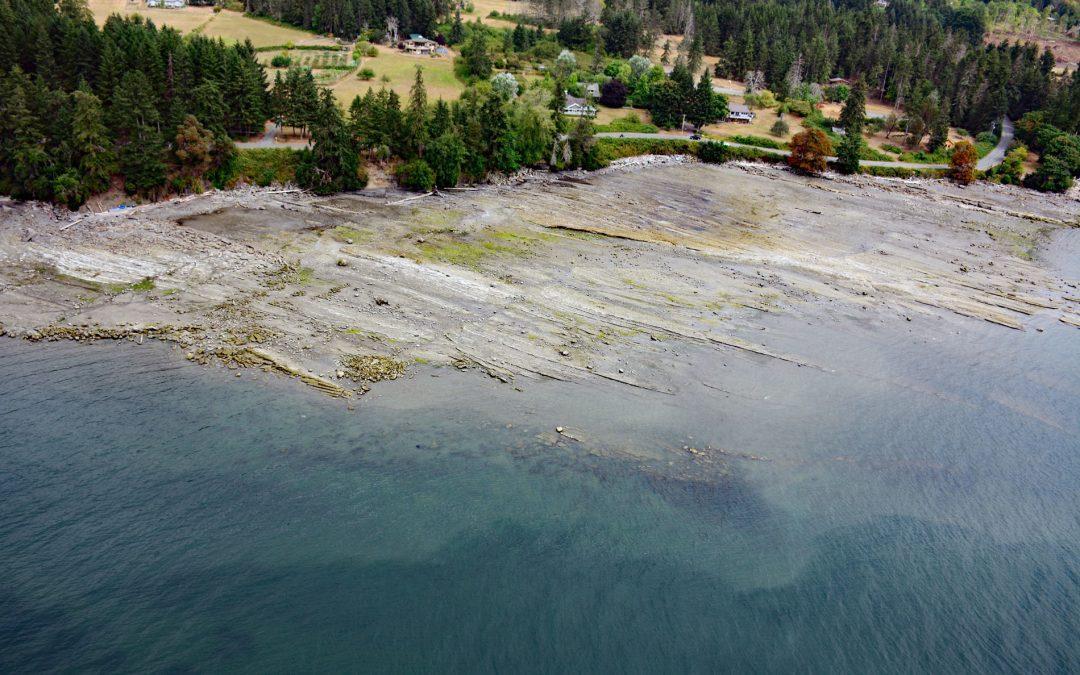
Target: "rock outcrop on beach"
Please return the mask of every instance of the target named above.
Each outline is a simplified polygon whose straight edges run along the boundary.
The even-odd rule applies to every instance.
[[[678,386],[683,346],[731,351],[799,366],[826,367],[807,355],[774,344],[762,321],[771,314],[828,322],[907,322],[927,334],[964,321],[984,321],[1022,331],[1034,316],[1046,315],[1075,326],[1080,320],[1077,284],[1038,262],[1038,246],[1048,232],[1080,224],[1080,202],[1008,187],[984,185],[963,189],[941,182],[853,178],[809,179],[760,165],[678,164],[614,168],[591,176],[531,179],[521,184],[450,192],[414,199],[384,192],[317,198],[289,189],[254,189],[216,193],[104,213],[65,214],[39,205],[5,203],[0,220],[0,323],[9,334],[42,339],[168,338],[206,362],[259,367],[293,375],[338,396],[362,392],[374,381],[400,377],[413,362],[477,367],[508,383],[530,378],[596,379],[663,392]]]

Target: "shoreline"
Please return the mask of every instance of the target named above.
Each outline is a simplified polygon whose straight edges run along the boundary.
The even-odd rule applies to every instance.
[[[912,322],[937,331],[927,320],[985,321],[1020,330],[1044,314],[1071,326],[1080,320],[1075,284],[1032,259],[1047,231],[1080,223],[1080,202],[996,186],[962,190],[939,182],[866,178],[808,179],[759,164],[715,166],[660,156],[577,176],[526,177],[510,189],[497,185],[386,204],[363,194],[318,198],[279,189],[250,189],[204,195],[56,222],[34,205],[19,205],[0,228],[0,323],[9,334],[40,339],[163,339],[177,343],[190,360],[282,372],[334,396],[354,396],[418,363],[477,369],[516,387],[532,379],[599,382],[668,394],[679,386],[668,374],[683,344],[801,366],[817,366],[812,359],[771,345],[762,319],[774,313],[813,321]]]

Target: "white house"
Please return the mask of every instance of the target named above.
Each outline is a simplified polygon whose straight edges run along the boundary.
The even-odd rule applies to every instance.
[[[748,106],[736,104],[730,104],[727,121],[733,122],[748,123],[752,122],[755,118],[755,114]]]
[[[576,97],[567,95],[565,104],[562,111],[566,116],[583,117],[595,117],[597,113],[597,109],[593,106],[587,103],[586,99]]]
[[[179,9],[186,6],[186,0],[147,0],[145,5],[149,8]]]

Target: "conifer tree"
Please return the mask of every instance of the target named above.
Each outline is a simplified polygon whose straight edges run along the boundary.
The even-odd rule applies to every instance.
[[[135,70],[125,73],[113,95],[111,116],[120,146],[120,168],[124,178],[126,190],[130,193],[148,194],[160,188],[165,183],[165,165],[162,157],[164,145],[159,129],[160,117],[154,104],[154,98],[149,80],[141,71]]]
[[[74,106],[72,125],[72,148],[77,166],[81,175],[80,181],[82,190],[87,194],[93,194],[105,191],[109,186],[111,176],[115,168],[115,155],[113,151],[112,142],[104,122],[104,113],[100,100],[86,89],[81,89],[73,93]]]
[[[856,173],[860,166],[860,156],[864,143],[862,135],[865,119],[866,84],[861,76],[852,89],[841,112],[840,122],[845,134],[837,147],[837,168],[840,172],[848,174]]]
[[[405,112],[405,128],[407,132],[406,157],[423,157],[427,139],[428,111],[426,89],[423,78],[423,67],[417,66],[413,85],[410,90],[409,104]]]

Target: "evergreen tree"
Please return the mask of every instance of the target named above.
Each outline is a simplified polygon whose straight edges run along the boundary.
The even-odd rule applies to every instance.
[[[461,17],[460,9],[456,9],[448,40],[449,45],[461,44],[464,40],[464,29]]]
[[[521,23],[518,23],[513,30],[512,41],[515,51],[521,52],[526,50],[529,46],[529,39],[527,34]]]
[[[455,187],[460,179],[461,167],[465,154],[465,146],[459,137],[453,133],[447,132],[435,138],[429,145],[425,154],[425,160],[434,172],[436,186],[440,188]]]
[[[489,53],[483,31],[478,30],[473,32],[469,39],[461,51],[467,73],[471,76],[480,79],[485,80],[490,78],[493,66],[491,57]]]
[[[453,132],[453,122],[450,107],[441,97],[436,103],[434,110],[428,125],[428,134],[430,138],[439,138],[445,134]]]
[[[949,120],[946,106],[941,106],[938,110],[933,119],[930,129],[930,137],[928,143],[928,149],[933,153],[944,146],[948,139],[949,124]]]
[[[104,113],[100,100],[94,95],[83,88],[73,93],[74,107],[72,126],[72,147],[76,164],[79,170],[81,188],[84,194],[94,194],[105,191],[109,186],[111,176],[115,168],[115,156],[109,134],[104,122]]]
[[[695,32],[690,47],[688,54],[688,66],[691,76],[700,70],[704,54],[704,49],[702,39],[700,33]]]
[[[480,113],[481,128],[486,147],[485,157],[490,168],[506,173],[512,173],[520,167],[520,160],[516,150],[514,134],[508,123],[502,99],[497,96],[489,96],[484,103]]]
[[[723,118],[727,116],[727,98],[713,92],[711,78],[708,72],[704,72],[700,78],[698,84],[693,93],[687,117],[695,126],[699,128]]]
[[[599,159],[595,147],[593,126],[589,118],[583,116],[578,118],[570,132],[568,140],[571,154],[571,163],[573,167],[589,170],[599,169],[602,165]]]
[[[864,142],[862,134],[865,122],[866,85],[864,79],[860,77],[850,92],[846,100],[840,116],[840,123],[845,132],[837,149],[837,168],[840,172],[848,174],[856,173],[860,166],[860,157]]]
[[[351,132],[330,90],[324,89],[319,101],[318,109],[312,120],[312,149],[304,151],[297,173],[297,181],[317,194],[324,194],[361,189],[366,185],[366,175],[361,172],[358,154]]]
[[[205,81],[192,90],[190,106],[193,114],[197,117],[201,124],[218,136],[222,137],[227,136],[226,125],[226,103],[218,85],[213,81]]]
[[[31,111],[27,99],[28,79],[19,72],[12,77],[17,80],[9,93],[9,98],[5,105],[5,121],[9,124],[12,138],[11,150],[8,159],[11,163],[11,195],[19,199],[34,199],[45,200],[51,197],[54,168],[53,163],[46,150],[46,139],[41,129],[37,116]]]
[[[126,72],[114,93],[111,114],[120,147],[120,169],[125,181],[125,189],[130,193],[150,194],[164,185],[166,176],[163,155],[164,144],[159,129],[160,117],[154,103],[154,98],[149,80],[140,70]]]
[[[413,85],[410,90],[409,104],[405,113],[406,144],[405,157],[423,157],[427,139],[428,111],[426,90],[423,79],[423,67],[417,66]]]

